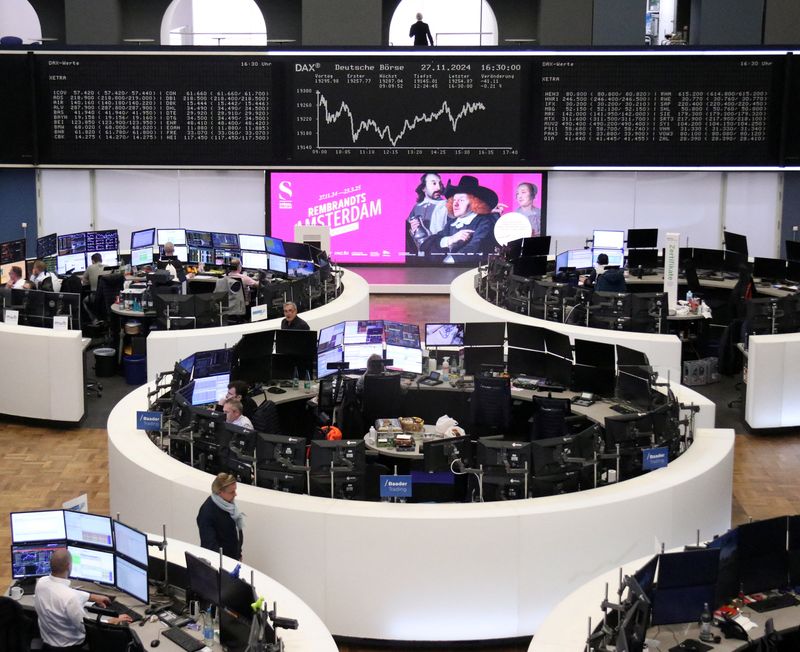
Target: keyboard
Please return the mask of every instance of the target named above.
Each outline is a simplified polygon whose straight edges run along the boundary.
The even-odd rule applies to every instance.
[[[760,613],[767,612],[788,607],[795,606],[799,603],[794,595],[786,593],[773,596],[747,604],[746,607]]]
[[[165,638],[166,638],[188,652],[196,652],[204,648],[205,646],[204,642],[192,636],[182,629],[175,627],[166,629],[162,632]]]
[[[400,373],[401,378],[410,380],[414,380],[417,378],[417,374],[413,372],[404,371]]]
[[[114,611],[119,615],[127,615],[131,618],[133,622],[137,622],[142,619],[142,615],[115,599],[108,604],[108,609]]]
[[[624,405],[618,404],[610,405],[610,409],[620,414],[633,414],[637,412],[637,411]]]

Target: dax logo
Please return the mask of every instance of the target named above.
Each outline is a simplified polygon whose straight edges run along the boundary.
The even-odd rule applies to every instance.
[[[278,187],[278,205],[280,209],[292,209],[293,205],[293,190],[291,181],[284,180],[279,182]]]
[[[308,64],[296,63],[295,66],[295,72],[313,72],[320,67],[319,63],[312,64]]]

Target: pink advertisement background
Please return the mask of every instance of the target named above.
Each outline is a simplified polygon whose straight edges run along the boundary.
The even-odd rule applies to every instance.
[[[295,223],[326,224],[332,229],[331,253],[335,261],[342,263],[403,263],[406,244],[406,220],[416,200],[415,188],[420,184],[421,172],[271,172],[268,178],[270,203],[270,235],[293,242]],[[480,184],[498,193],[499,202],[507,204],[506,212],[515,210],[515,186],[524,181],[534,183],[539,190],[533,205],[542,208],[542,173],[497,173],[460,171],[454,172],[431,170],[440,173],[444,187],[449,181],[456,186],[463,175],[470,174],[478,178]]]

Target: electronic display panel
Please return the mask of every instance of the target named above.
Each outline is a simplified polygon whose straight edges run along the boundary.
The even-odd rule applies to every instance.
[[[85,253],[87,249],[85,232],[79,232],[77,233],[58,235],[58,255],[68,255],[78,253]]]
[[[422,374],[422,351],[418,348],[411,348],[399,345],[386,344],[386,360],[392,360],[392,367],[417,374]]]
[[[420,330],[418,324],[384,321],[384,325],[385,339],[387,344],[405,347],[420,348]]]
[[[450,347],[457,346],[462,346],[464,342],[464,323],[425,323],[425,345],[427,348],[441,346],[446,346]]]
[[[593,248],[602,249],[622,249],[624,242],[624,231],[594,230],[593,233]]]
[[[146,567],[141,567],[131,563],[122,557],[115,557],[116,584],[117,588],[145,604],[149,603],[148,580],[148,572]]]
[[[269,269],[269,265],[268,254],[262,252],[246,251],[242,250],[241,257],[242,267],[246,269],[264,270]]]
[[[4,264],[24,262],[26,257],[26,243],[24,239],[21,239],[0,243],[0,264]]]
[[[277,272],[283,274],[287,274],[287,257],[276,254],[270,253],[266,255],[268,255],[269,269],[270,271]]]
[[[186,244],[191,247],[213,248],[211,232],[190,230],[186,230]]]
[[[177,228],[163,229],[159,228],[157,231],[157,244],[162,246],[169,242],[175,245],[187,245],[186,229]]]
[[[331,257],[340,263],[438,265],[473,265],[500,246],[495,236],[522,215],[527,217],[531,230],[523,236],[544,235],[546,228],[544,212],[544,175],[539,172],[492,172],[450,171],[446,169],[424,168],[416,172],[321,172],[274,171],[269,174],[270,232],[285,240],[293,239],[295,224],[329,227],[331,239]],[[449,183],[452,190],[473,191],[454,194],[477,196],[484,203],[454,201],[449,209],[445,193]],[[473,203],[481,213],[468,224],[457,219],[470,214]],[[287,256],[298,259],[311,259],[293,254],[286,241]],[[507,206],[503,211],[493,212],[499,203]],[[469,237],[461,231],[470,231]]]
[[[308,261],[304,261],[289,259],[287,259],[287,276],[297,278],[307,277],[313,275],[316,270],[314,263]]]
[[[134,267],[152,264],[153,258],[152,246],[147,246],[145,247],[131,250],[131,265]]]
[[[324,328],[318,331],[318,351],[320,352],[337,347],[342,345],[344,341],[345,322],[341,322]]]
[[[239,249],[239,244],[238,235],[233,233],[212,232],[212,244],[215,249]]]
[[[56,270],[58,275],[64,275],[73,272],[78,273],[86,270],[86,254],[82,253],[75,253],[77,254],[61,255],[57,256]]]
[[[114,229],[109,230],[91,231],[86,232],[86,252],[98,252],[117,251],[119,248],[118,230]]]
[[[56,232],[43,237],[37,238],[37,251],[36,255],[37,259],[42,259],[51,256],[57,255],[58,251],[58,241]]]
[[[172,255],[180,261],[184,263],[189,261],[189,248],[184,245],[175,245],[174,248],[174,252]],[[159,245],[158,250],[159,256],[159,260],[167,259],[165,254],[163,245]]]
[[[142,230],[131,232],[131,244],[130,246],[131,250],[147,247],[152,247],[155,243],[155,228],[151,228]]]
[[[117,251],[91,251],[86,254],[86,260],[90,265],[93,254],[100,254],[102,261],[101,261],[104,267],[118,267],[120,264],[119,255]]]
[[[40,577],[50,574],[50,559],[53,553],[57,550],[65,549],[65,545],[61,543],[40,543],[34,544],[11,545],[12,578],[19,579]]]
[[[240,249],[256,252],[266,252],[265,236],[261,235],[238,234]]]
[[[115,548],[116,553],[124,556],[142,565],[146,566],[148,562],[147,543],[147,539],[145,534],[126,525],[118,521],[114,521],[113,524]]]
[[[344,361],[344,347],[341,345],[336,345],[323,350],[319,350],[317,354],[317,378],[322,378],[329,375],[337,373],[337,369],[329,369],[327,365],[330,363],[339,363]]]
[[[81,546],[68,545],[67,548],[72,559],[72,570],[69,577],[72,578],[113,585],[115,581],[114,564],[114,554]]]
[[[272,160],[272,62],[254,52],[245,56],[173,55],[49,54],[36,58],[37,86],[41,100],[38,119],[41,161],[51,163],[196,165],[208,164],[231,165],[265,164]]]
[[[26,52],[8,53],[0,57],[0,90],[3,100],[0,104],[0,163],[20,163],[29,164],[34,163],[34,114],[31,108],[34,95],[33,80],[29,70],[29,58]]]
[[[366,369],[368,358],[372,355],[377,355],[383,358],[383,344],[345,344],[344,349],[344,361],[349,363],[349,369]]]
[[[264,240],[266,247],[267,252],[272,254],[283,255],[288,255],[285,248],[285,243],[281,239],[269,236],[264,236]]]
[[[79,543],[107,548],[113,548],[113,542],[111,524],[111,519],[107,516],[98,515],[69,510],[64,510],[64,517],[67,539]]]
[[[227,394],[228,385],[230,381],[230,374],[221,374],[217,375],[194,379],[194,389],[192,397],[192,405],[195,406],[208,404],[217,402]]]
[[[66,540],[66,534],[63,510],[43,510],[41,511],[19,512],[11,512],[10,517],[12,544],[42,541]]]
[[[344,344],[382,344],[384,328],[383,321],[376,320],[345,321],[344,340]]]

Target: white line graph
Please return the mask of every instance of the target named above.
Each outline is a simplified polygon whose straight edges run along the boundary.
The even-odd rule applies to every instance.
[[[486,105],[482,102],[465,102],[459,110],[454,114],[446,99],[442,101],[441,106],[435,111],[414,116],[410,119],[404,120],[403,125],[396,134],[392,134],[392,129],[389,125],[381,126],[373,117],[357,121],[347,103],[343,100],[335,111],[331,113],[328,100],[320,91],[316,91],[317,103],[316,147],[326,147],[320,141],[320,128],[325,125],[331,125],[343,119],[349,120],[351,142],[356,145],[363,132],[373,131],[382,140],[388,140],[392,147],[397,147],[397,143],[423,123],[431,123],[444,119],[449,121],[452,132],[456,134],[460,120],[476,112],[488,111]],[[430,149],[448,149],[434,146]],[[337,149],[337,147],[327,147],[330,149]],[[338,147],[341,150],[347,147]]]

